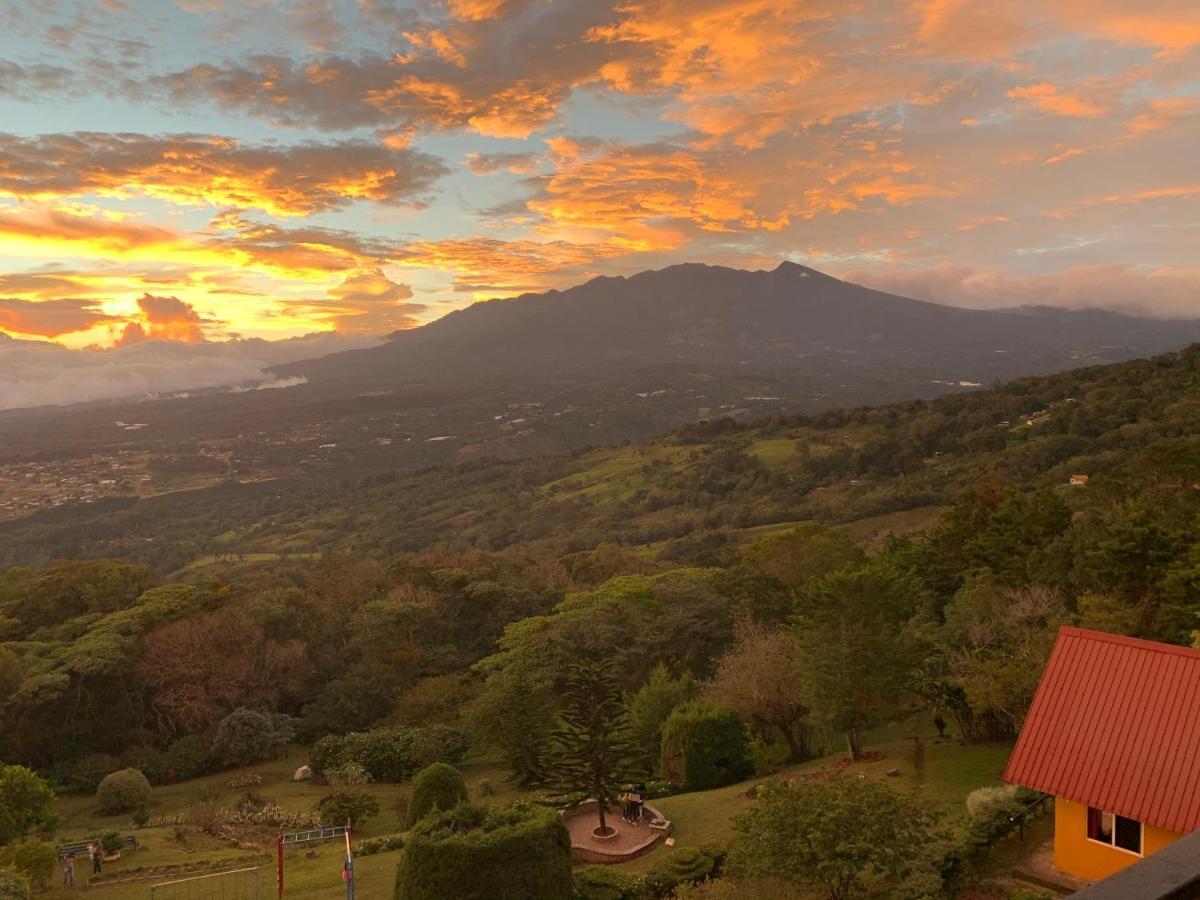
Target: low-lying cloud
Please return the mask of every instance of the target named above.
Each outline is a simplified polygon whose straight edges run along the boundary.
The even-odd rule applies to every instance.
[[[303,379],[278,379],[267,371],[271,366],[379,343],[376,337],[317,334],[281,341],[250,339],[221,342],[185,342],[149,340],[115,348],[72,350],[50,342],[17,340],[0,334],[0,409],[76,403],[216,388],[243,390],[288,387],[303,383]]]
[[[1200,318],[1200,269],[1161,269],[1147,270],[1119,264],[1107,264],[1077,267],[1053,273],[1016,276],[948,263],[920,270],[878,269],[850,271],[839,276],[875,289],[945,305],[982,309],[1043,305],[1076,309],[1095,308],[1132,315],[1159,318]]]

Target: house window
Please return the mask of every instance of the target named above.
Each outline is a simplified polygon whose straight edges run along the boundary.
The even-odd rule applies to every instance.
[[[1095,808],[1089,807],[1087,813],[1087,837],[1092,840],[1122,849],[1135,854],[1142,855],[1142,822]]]

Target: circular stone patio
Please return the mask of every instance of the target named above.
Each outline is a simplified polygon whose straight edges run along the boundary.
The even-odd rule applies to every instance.
[[[598,826],[597,807],[595,800],[589,800],[561,812],[571,837],[572,861],[578,863],[616,863],[631,860],[649,851],[670,833],[671,827],[669,821],[662,827],[651,827],[650,821],[663,819],[662,814],[651,806],[645,804],[643,821],[635,824],[623,821],[619,809],[610,810],[606,817],[607,825],[618,830],[617,834],[602,840],[595,839],[591,831]]]

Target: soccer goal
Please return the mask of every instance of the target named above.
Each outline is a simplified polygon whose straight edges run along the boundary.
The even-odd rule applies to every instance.
[[[195,876],[164,882],[150,886],[150,900],[260,900],[258,867],[253,867]]]

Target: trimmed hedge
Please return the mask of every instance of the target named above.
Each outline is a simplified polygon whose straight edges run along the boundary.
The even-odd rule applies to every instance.
[[[463,803],[451,811],[436,813],[421,821],[410,836],[397,870],[394,900],[563,900],[573,895],[569,832],[556,811],[520,804],[502,810]]]
[[[408,806],[408,823],[410,827],[414,826],[422,819],[433,812],[450,810],[469,800],[467,789],[463,778],[457,769],[445,763],[436,762],[419,771],[413,780],[413,787]]]
[[[708,790],[741,781],[754,774],[754,766],[749,756],[749,745],[745,725],[733,710],[708,703],[692,702],[677,708],[663,726],[662,749],[662,770],[667,780],[679,785],[687,792]]]
[[[150,783],[144,774],[136,769],[128,768],[106,775],[97,788],[96,797],[101,809],[105,814],[110,815],[131,811],[146,806],[151,796],[152,791]]]

